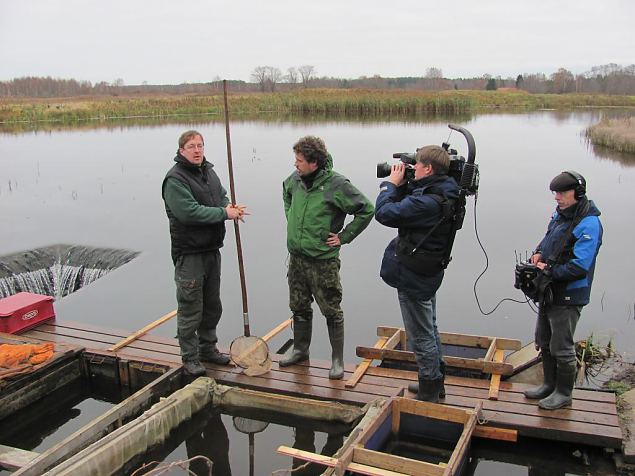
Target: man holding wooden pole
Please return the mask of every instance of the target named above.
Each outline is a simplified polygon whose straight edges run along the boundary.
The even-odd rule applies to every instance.
[[[222,305],[220,297],[221,249],[225,235],[225,220],[242,219],[246,213],[244,206],[229,203],[227,194],[213,168],[204,155],[204,140],[199,132],[191,130],[181,134],[174,166],[169,170],[163,182],[162,193],[170,226],[172,260],[175,265],[175,278],[178,305],[177,320],[177,330],[182,359],[187,373],[194,376],[206,374],[200,360],[223,365],[229,364],[229,358],[217,349],[216,328],[222,313]]]

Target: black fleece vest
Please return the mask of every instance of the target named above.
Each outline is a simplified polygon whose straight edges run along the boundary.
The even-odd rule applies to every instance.
[[[209,224],[185,224],[176,219],[166,205],[166,211],[169,219],[172,247],[171,251],[173,261],[177,262],[178,256],[216,250],[222,247],[226,231],[224,222]],[[221,200],[221,183],[213,168],[208,162],[204,162],[202,166],[190,166],[177,162],[168,172],[165,179],[174,178],[187,185],[198,203],[205,206],[214,207],[223,207]]]

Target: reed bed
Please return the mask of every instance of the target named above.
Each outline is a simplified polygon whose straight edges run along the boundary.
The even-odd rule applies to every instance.
[[[594,125],[587,128],[585,132],[586,137],[595,145],[600,145],[620,152],[635,153],[635,117],[629,117],[627,118],[605,119]]]
[[[266,113],[352,117],[380,117],[407,115],[420,115],[463,114],[498,109],[537,109],[546,108],[561,109],[577,107],[635,106],[635,96],[620,96],[573,94],[560,95],[550,94],[531,94],[521,91],[442,91],[438,92],[394,90],[330,89],[299,89],[288,92],[278,93],[253,93],[231,94],[228,100],[233,116],[243,116]],[[0,123],[49,121],[70,122],[138,117],[168,117],[184,115],[222,115],[222,96],[217,92],[211,95],[100,97],[55,99],[24,99],[0,98]]]

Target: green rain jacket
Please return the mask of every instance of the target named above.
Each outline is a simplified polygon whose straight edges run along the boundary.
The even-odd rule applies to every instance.
[[[341,245],[352,242],[369,224],[374,214],[374,206],[360,191],[355,188],[347,178],[331,170],[332,159],[329,155],[326,167],[318,172],[310,189],[307,188],[297,171],[290,175],[283,183],[283,198],[287,224],[287,249],[292,254],[300,254],[321,260],[339,257],[339,247],[329,247],[326,242],[330,232],[339,234]],[[353,220],[344,226],[346,215],[354,215]]]

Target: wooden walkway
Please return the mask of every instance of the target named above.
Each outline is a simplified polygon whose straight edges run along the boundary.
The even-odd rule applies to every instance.
[[[570,408],[551,411],[542,410],[537,405],[537,401],[527,400],[522,393],[529,385],[501,381],[498,400],[488,400],[489,381],[485,380],[448,376],[446,380],[446,398],[441,403],[472,410],[479,401],[483,402],[482,417],[492,426],[515,429],[524,436],[620,449],[622,442],[622,434],[618,421],[615,397],[613,393],[575,389],[573,394],[574,400]],[[271,392],[362,405],[380,397],[411,396],[405,387],[417,378],[416,372],[375,367],[370,367],[355,387],[347,388],[344,383],[355,371],[356,364],[346,364],[344,380],[328,380],[329,362],[311,359],[310,363],[283,368],[278,367],[277,362],[282,356],[272,354],[272,370],[265,375],[253,377],[245,376],[238,367],[205,364],[209,375],[220,383]],[[131,332],[97,328],[91,325],[63,322],[44,324],[21,335],[31,339],[81,346],[94,353],[111,355],[116,354],[105,350],[128,336]],[[116,352],[118,357],[174,366],[180,366],[179,348],[176,339],[147,334]]]

